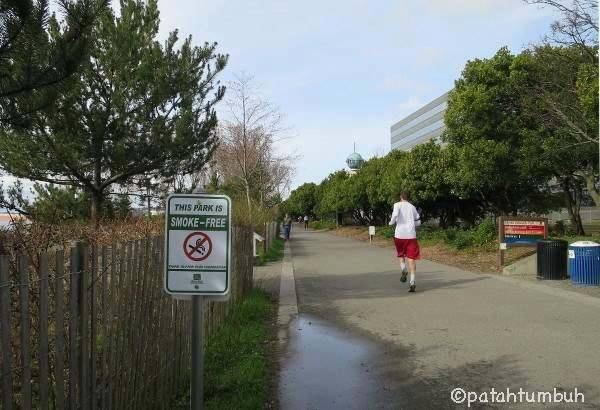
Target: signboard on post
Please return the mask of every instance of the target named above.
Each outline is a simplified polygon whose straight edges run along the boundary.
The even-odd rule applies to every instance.
[[[167,198],[166,213],[165,268],[164,287],[166,292],[173,295],[224,296],[229,294],[231,281],[230,272],[231,246],[231,201],[229,197],[222,195],[200,194],[172,194]]]
[[[498,218],[499,245],[498,256],[498,263],[501,267],[504,263],[504,251],[510,247],[528,246],[532,247],[536,247],[539,240],[547,239],[548,231],[548,223],[547,218],[529,217],[518,217],[502,216]]]
[[[375,226],[369,226],[369,240],[371,244],[373,238],[375,235]]]

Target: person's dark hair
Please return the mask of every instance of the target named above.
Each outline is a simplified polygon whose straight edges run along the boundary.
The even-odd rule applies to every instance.
[[[400,198],[403,200],[408,201],[409,199],[409,195],[408,191],[404,191],[404,190],[400,192]]]

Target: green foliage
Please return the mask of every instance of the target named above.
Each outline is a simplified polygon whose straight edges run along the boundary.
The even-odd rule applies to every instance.
[[[386,226],[378,227],[376,230],[376,235],[384,238],[389,239],[394,237],[395,230],[395,226],[384,225]]]
[[[314,230],[335,229],[336,225],[335,221],[329,220],[316,220],[314,221],[310,221],[309,223],[309,227]]]
[[[578,210],[585,200],[584,188],[596,203],[600,205],[600,194],[596,185],[598,165],[598,72],[597,58],[598,48],[580,45],[576,47],[541,46],[514,55],[506,48],[501,48],[492,58],[469,60],[449,97],[448,107],[444,118],[447,128],[443,136],[444,146],[434,142],[418,145],[409,152],[393,151],[383,157],[369,159],[358,172],[352,176],[343,171],[334,172],[317,186],[310,185],[316,215],[322,218],[331,218],[335,215],[351,216],[357,224],[384,225],[401,190],[409,191],[412,203],[416,205],[423,221],[437,219],[441,227],[467,226],[471,229],[451,229],[443,239],[459,248],[471,246],[485,246],[494,241],[494,226],[485,217],[523,213],[543,213],[566,205],[573,212],[573,224],[580,234],[583,230]],[[306,185],[291,193],[288,210],[300,209],[297,204],[307,189]]]
[[[205,353],[205,409],[263,409],[268,398],[269,379],[267,352],[267,343],[270,337],[269,328],[269,322],[274,311],[274,305],[265,292],[258,290],[253,290],[242,302],[234,306],[223,325],[208,342]],[[189,408],[189,392],[174,407],[179,410]]]
[[[86,192],[73,187],[65,188],[49,185],[34,184],[35,200],[31,203],[25,203],[23,208],[30,218],[38,222],[52,224],[85,220],[89,218],[91,198]],[[99,214],[102,219],[123,219],[129,216],[131,212],[131,202],[128,195],[113,195],[103,202]]]
[[[0,167],[14,176],[81,188],[90,193],[95,210],[99,208],[113,184],[130,184],[139,176],[168,179],[176,175],[182,176],[199,170],[211,156],[216,145],[215,129],[217,121],[214,105],[222,98],[224,90],[214,78],[225,66],[228,57],[216,53],[216,44],[206,44],[201,47],[193,46],[190,36],[181,42],[175,30],[164,43],[158,42],[159,15],[156,1],[121,1],[121,16],[117,20],[111,8],[101,14],[93,28],[94,41],[78,75],[71,78],[68,87],[45,115],[38,115],[29,130],[9,130],[0,132]]]
[[[258,249],[258,264],[263,265],[269,262],[274,262],[283,259],[284,253],[284,249],[285,243],[283,239],[278,238],[274,238],[271,246],[266,252],[261,248]]]
[[[313,217],[316,213],[316,209],[319,198],[319,190],[317,185],[313,183],[305,183],[297,188],[291,193],[289,198],[285,202],[282,208],[282,213],[297,216],[302,216],[307,215]]]
[[[422,245],[434,245],[440,243],[444,243],[458,250],[463,250],[468,248],[479,247],[491,248],[496,245],[497,235],[494,218],[488,218],[483,220],[478,224],[473,227],[468,229],[457,227],[441,228],[430,225],[423,225],[417,231],[417,238]],[[389,239],[394,237],[394,226],[383,226],[377,228],[376,233],[380,236]]]
[[[521,99],[522,87],[520,66],[515,64],[516,58],[506,48],[502,48],[490,59],[478,59],[468,62],[461,76],[456,82],[454,90],[450,94],[448,108],[445,115],[446,129],[443,139],[450,144],[448,149],[453,159],[452,170],[449,174],[451,184],[460,196],[478,199],[496,214],[505,214],[530,210],[531,205],[528,200],[532,193],[540,197],[540,188],[550,175],[531,172],[525,172],[519,160],[528,158],[521,151],[523,144],[521,132],[529,127]]]
[[[34,188],[36,198],[33,203],[25,208],[34,220],[44,223],[60,223],[69,220],[83,220],[89,216],[89,198],[80,190],[73,188],[63,188],[50,185],[46,186],[37,183]]]
[[[317,215],[322,216],[345,212],[351,208],[353,204],[350,201],[348,195],[348,185],[347,183],[349,176],[344,170],[331,173],[320,185],[320,199],[316,209]]]
[[[470,229],[452,228],[447,229],[444,233],[444,242],[453,247],[459,250],[461,250],[472,247],[487,247],[496,244],[497,234],[494,220],[490,218],[484,220],[476,226]]]
[[[0,9],[0,129],[31,127],[38,112],[47,110],[61,93],[66,80],[77,71],[84,60],[88,50],[91,28],[98,14],[106,8],[108,1],[102,0],[61,1],[57,15],[65,17],[59,23],[52,13],[47,0],[3,0]]]
[[[480,223],[476,226],[473,232],[473,241],[475,245],[480,246],[484,246],[493,243],[497,240],[497,229],[495,221],[493,218],[486,218]]]

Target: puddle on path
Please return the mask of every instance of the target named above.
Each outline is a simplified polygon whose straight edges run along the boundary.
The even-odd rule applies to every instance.
[[[386,402],[383,384],[373,373],[371,366],[372,359],[376,352],[376,346],[370,341],[339,330],[327,323],[308,315],[301,314],[298,318],[291,322],[289,329],[289,343],[281,363],[279,393],[280,407],[285,410],[328,409],[361,409],[374,408],[375,401]],[[379,405],[378,408],[387,407]]]

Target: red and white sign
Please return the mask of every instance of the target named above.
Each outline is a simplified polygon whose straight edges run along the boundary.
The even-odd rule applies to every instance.
[[[212,242],[209,236],[203,232],[194,232],[189,234],[184,241],[183,248],[184,246],[184,252],[187,257],[193,261],[201,261],[207,258],[211,254],[212,248]]]
[[[546,231],[545,223],[542,221],[504,221],[504,233],[507,235],[535,235],[544,236]]]

